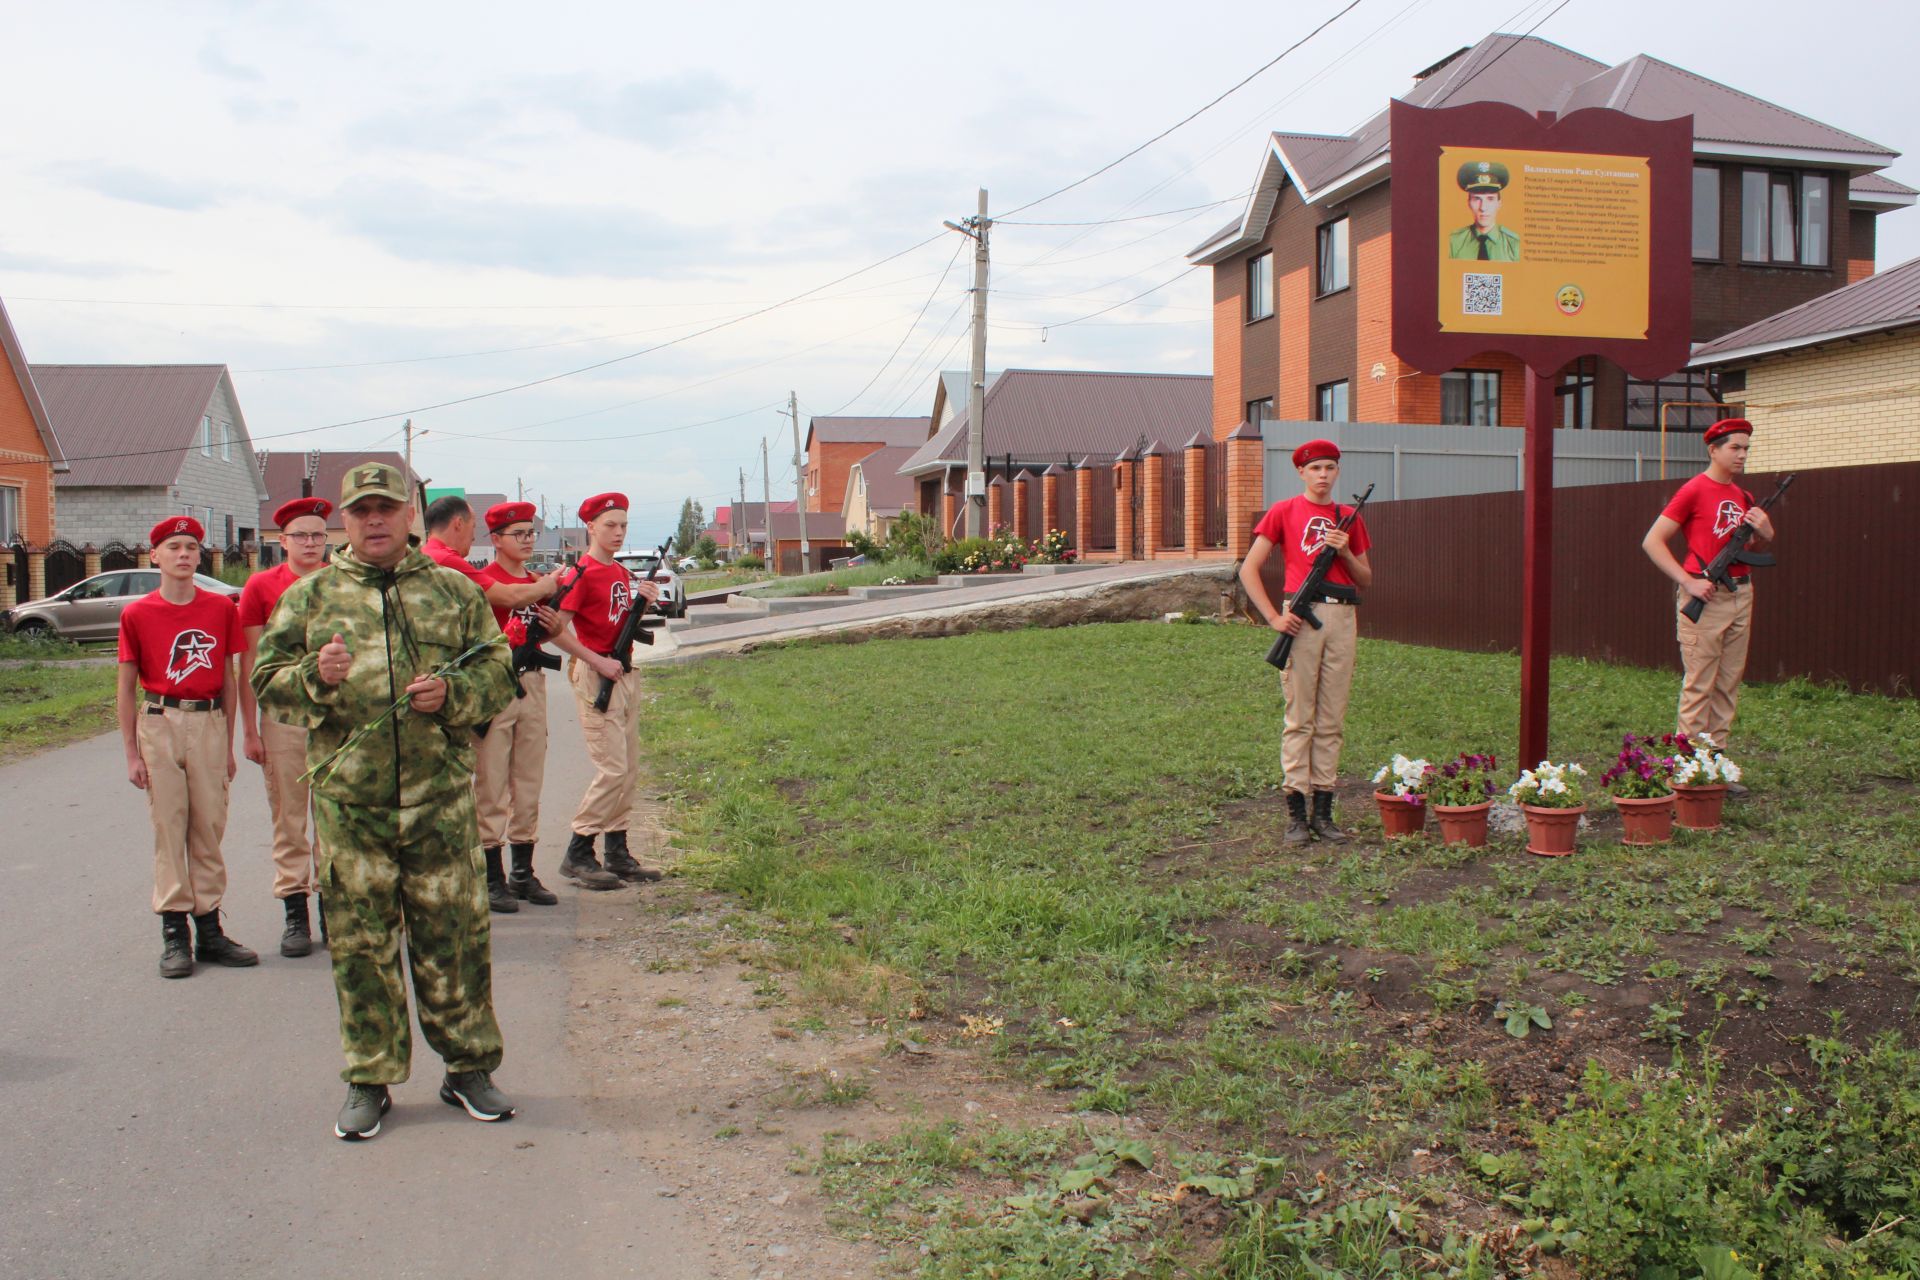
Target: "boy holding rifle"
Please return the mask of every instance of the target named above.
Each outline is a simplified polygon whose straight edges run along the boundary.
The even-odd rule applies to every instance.
[[[1643,549],[1656,566],[1675,584],[1676,625],[1684,672],[1678,707],[1678,731],[1692,737],[1705,737],[1723,749],[1727,744],[1749,647],[1753,597],[1748,563],[1731,565],[1724,589],[1706,578],[1705,571],[1742,523],[1753,529],[1747,546],[1757,552],[1774,539],[1774,529],[1767,511],[1736,481],[1744,474],[1753,427],[1746,419],[1728,418],[1715,423],[1703,433],[1708,450],[1708,469],[1682,486],[1644,536]],[[1678,532],[1688,546],[1684,563],[1675,557],[1668,542]],[[1703,603],[1697,622],[1684,612],[1695,599]],[[1745,793],[1735,783],[1729,792]]]
[[[1274,631],[1294,637],[1290,661],[1283,675],[1285,713],[1282,743],[1283,782],[1290,818],[1282,843],[1300,844],[1312,839],[1343,843],[1348,837],[1333,821],[1333,797],[1355,654],[1357,590],[1371,586],[1370,541],[1364,521],[1356,515],[1347,529],[1339,527],[1348,513],[1331,499],[1339,474],[1340,451],[1331,441],[1313,440],[1297,448],[1291,458],[1303,482],[1304,494],[1274,504],[1256,525],[1254,542],[1240,568],[1240,580],[1249,598]],[[1309,602],[1323,625],[1312,629],[1289,607],[1324,546],[1337,553],[1320,598]],[[1275,604],[1261,574],[1278,547],[1283,558],[1286,604]]]
[[[579,514],[588,531],[588,546],[575,571],[559,614],[564,633],[555,643],[573,656],[567,668],[595,775],[573,819],[571,839],[559,870],[589,888],[606,873],[630,882],[659,880],[663,872],[635,861],[627,846],[627,833],[639,770],[638,725],[640,706],[637,674],[627,671],[615,651],[630,609],[643,610],[658,597],[658,585],[637,579],[614,558],[627,537],[627,496],[611,491],[593,496],[580,503]],[[612,683],[605,710],[595,709],[603,680]],[[604,836],[605,869],[595,859],[594,836]]]

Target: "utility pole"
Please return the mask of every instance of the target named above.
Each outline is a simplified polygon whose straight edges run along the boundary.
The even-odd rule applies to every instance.
[[[516,501],[524,502],[524,483],[522,479],[516,478]]]
[[[986,328],[989,272],[989,234],[992,220],[988,217],[988,192],[983,188],[978,190],[977,215],[957,223],[948,220],[942,224],[975,240],[971,359],[969,389],[968,452],[966,531],[968,538],[985,535],[986,497],[983,421],[985,392]]]
[[[794,442],[794,462],[796,473],[796,482],[798,529],[800,544],[800,569],[803,574],[809,571],[810,553],[806,523],[806,499],[804,465],[801,447],[801,437],[798,424],[797,396],[790,390],[789,413],[792,421]],[[772,523],[770,509],[768,519],[770,546],[772,542]]]
[[[405,479],[411,492],[413,484],[413,455],[412,451],[413,429],[410,417],[403,424],[405,469],[407,473]]]
[[[763,436],[762,443],[763,506],[768,524],[770,546],[771,538],[770,477],[768,440]],[[773,567],[775,573],[778,574],[778,567],[776,563]]]
[[[735,559],[739,558],[739,548],[743,546],[750,552],[750,541],[746,540],[745,522],[747,518],[746,509],[746,495],[744,470],[742,467],[739,471],[739,504],[735,513],[735,517],[730,523],[730,539],[736,550]]]

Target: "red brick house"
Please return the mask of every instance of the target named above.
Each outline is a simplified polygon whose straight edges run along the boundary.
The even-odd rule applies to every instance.
[[[1213,436],[1224,439],[1240,424],[1264,419],[1520,426],[1524,406],[1518,362],[1488,355],[1440,377],[1413,372],[1391,352],[1391,162],[1385,109],[1350,135],[1272,134],[1241,216],[1190,253],[1191,261],[1214,268]],[[1692,339],[1704,342],[1873,274],[1877,217],[1915,203],[1916,192],[1878,173],[1898,157],[1893,150],[1643,54],[1613,67],[1538,38],[1493,35],[1419,73],[1403,100],[1427,108],[1492,100],[1563,115],[1588,107],[1607,107],[1650,119],[1695,118]],[[1714,372],[1695,368],[1658,383],[1640,382],[1605,360],[1586,359],[1560,371],[1561,424],[1578,428],[1659,430],[1662,405],[1720,400]],[[1718,412],[1708,407],[1668,410],[1671,426],[1704,425]]]
[[[55,473],[69,470],[47,411],[37,390],[30,367],[3,304],[0,304],[0,393],[0,549],[16,543],[42,549],[55,538]],[[0,609],[42,594],[36,585],[25,580],[29,558],[0,551]]]
[[[923,417],[818,417],[811,419],[805,445],[806,509],[810,512],[840,512],[843,508],[850,469],[858,462],[882,448],[923,445],[929,435],[930,419]]]

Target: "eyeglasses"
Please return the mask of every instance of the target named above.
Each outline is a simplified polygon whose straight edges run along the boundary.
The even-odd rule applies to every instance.
[[[282,541],[290,542],[307,543],[325,542],[328,536],[324,531],[315,533],[286,533],[282,535]]]
[[[507,530],[494,535],[521,541],[530,541],[536,538],[537,530],[529,530],[521,531]]]

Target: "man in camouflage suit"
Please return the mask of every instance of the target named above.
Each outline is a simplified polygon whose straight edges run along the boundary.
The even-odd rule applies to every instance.
[[[404,931],[422,1033],[447,1066],[440,1098],[482,1120],[510,1119],[514,1109],[491,1083],[503,1052],[491,997],[490,927],[472,787],[474,726],[503,710],[514,695],[508,646],[479,589],[408,547],[414,506],[398,468],[366,462],[347,471],[340,502],[350,548],[287,590],[262,637],[250,680],[264,712],[309,732],[307,754],[320,850],[318,880],[331,947],[349,1092],[334,1132],[347,1141],[374,1137],[390,1104],[388,1088],[409,1076],[411,1042],[399,951]]]

